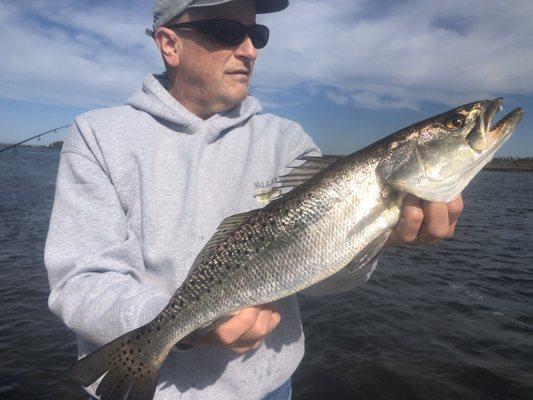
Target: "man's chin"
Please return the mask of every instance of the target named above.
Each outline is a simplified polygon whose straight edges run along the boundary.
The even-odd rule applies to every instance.
[[[247,90],[239,93],[234,93],[233,92],[231,96],[225,96],[222,103],[221,112],[227,111],[242,103],[247,97],[248,96],[248,92]]]

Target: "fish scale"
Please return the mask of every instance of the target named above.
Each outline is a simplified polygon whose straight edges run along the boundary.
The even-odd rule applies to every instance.
[[[181,341],[189,341],[215,327],[238,310],[251,306],[265,304],[302,291],[311,294],[329,282],[341,291],[354,270],[363,266],[379,254],[393,227],[400,220],[402,200],[409,193],[431,201],[449,201],[461,191],[510,135],[523,116],[522,109],[515,109],[491,128],[489,124],[495,113],[501,108],[502,99],[468,104],[408,127],[348,156],[302,157],[304,163],[295,167],[267,197],[274,200],[264,208],[229,217],[222,222],[217,231],[197,257],[188,276],[163,310],[153,321],[118,338],[77,362],[70,370],[70,375],[83,385],[88,386],[105,374],[96,391],[102,400],[134,399],[149,400],[154,394],[160,368],[172,348]],[[280,197],[281,189],[294,188]]]

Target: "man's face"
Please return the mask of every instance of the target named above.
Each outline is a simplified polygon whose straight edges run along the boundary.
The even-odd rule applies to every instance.
[[[204,33],[190,29],[179,29],[175,32],[181,39],[181,45],[179,49],[179,64],[176,69],[175,82],[178,98],[186,103],[193,101],[198,106],[205,111],[204,115],[208,117],[216,113],[228,110],[243,101],[247,96],[253,68],[257,52],[248,36],[241,44],[234,46],[223,45]],[[221,6],[198,8],[193,8],[184,13],[176,22],[185,22],[210,19],[232,19],[249,26],[255,23],[255,5],[253,1],[236,1]]]

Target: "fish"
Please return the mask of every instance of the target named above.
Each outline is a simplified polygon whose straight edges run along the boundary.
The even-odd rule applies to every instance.
[[[280,178],[268,203],[262,208],[234,215],[225,219],[194,261],[189,274],[162,311],[151,322],[119,337],[78,361],[69,369],[69,375],[86,388],[103,376],[95,393],[103,400],[133,399],[148,400],[154,397],[160,369],[169,352],[192,337],[201,336],[244,308],[269,303],[297,293],[309,291],[340,274],[349,274],[366,265],[380,254],[391,231],[400,219],[403,199],[408,193],[425,200],[449,202],[459,194],[512,134],[525,113],[517,107],[492,126],[492,118],[502,109],[503,98],[470,103],[409,126],[347,156],[301,157],[290,173]]]

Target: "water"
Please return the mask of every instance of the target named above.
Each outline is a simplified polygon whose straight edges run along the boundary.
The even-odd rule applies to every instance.
[[[466,206],[454,238],[429,248],[397,248],[385,255],[371,281],[353,292],[319,299],[301,298],[307,349],[306,357],[294,377],[294,399],[359,399],[363,400],[436,399],[533,399],[533,173],[481,172],[464,194]],[[0,160],[0,399],[87,399],[82,390],[66,378],[66,370],[75,361],[76,348],[73,335],[47,308],[48,284],[42,257],[53,197],[58,152],[22,149],[17,156],[3,152]]]

